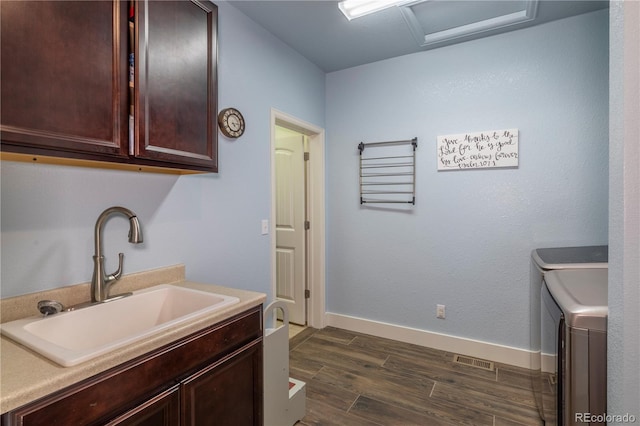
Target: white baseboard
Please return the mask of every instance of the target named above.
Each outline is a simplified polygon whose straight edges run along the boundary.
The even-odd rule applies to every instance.
[[[531,369],[531,351],[497,344],[490,343],[402,326],[333,313],[325,313],[325,325],[334,327],[418,345],[483,359],[524,368]]]
[[[552,354],[541,353],[541,371],[543,372],[552,373],[556,372],[557,368],[557,355]]]

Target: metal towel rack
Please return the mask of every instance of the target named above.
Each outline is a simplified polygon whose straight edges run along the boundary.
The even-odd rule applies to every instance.
[[[360,172],[359,176],[360,186],[360,203],[398,203],[415,205],[415,153],[417,146],[417,138],[409,140],[366,143],[361,142],[358,146],[360,153]],[[362,156],[366,148],[376,148],[375,156],[367,157]],[[404,149],[396,147],[402,145],[410,145],[411,150],[408,154]]]

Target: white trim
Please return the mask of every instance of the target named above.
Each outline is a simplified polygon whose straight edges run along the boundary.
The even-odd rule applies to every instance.
[[[271,164],[271,217],[270,224],[271,246],[271,289],[274,299],[276,292],[275,246],[276,248],[275,230],[275,128],[276,124],[304,134],[309,138],[309,219],[311,226],[309,233],[309,252],[307,269],[309,267],[309,288],[311,295],[308,305],[307,320],[308,325],[315,328],[324,328],[325,324],[325,174],[325,130],[319,127],[272,108],[271,113],[271,144],[270,148]]]
[[[541,353],[541,371],[547,373],[555,373],[557,370],[556,365],[557,367],[557,355],[552,354]]]
[[[475,357],[483,359],[524,368],[531,368],[531,351],[523,349],[485,342],[418,329],[333,313],[327,312],[326,317],[326,325],[348,330],[354,331],[422,346]]]

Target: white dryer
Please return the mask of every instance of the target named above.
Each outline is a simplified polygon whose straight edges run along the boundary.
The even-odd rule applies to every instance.
[[[606,426],[607,388],[607,331],[608,309],[608,269],[601,269],[575,269],[551,271],[546,274],[542,290],[542,298],[543,310],[549,314],[548,321],[541,324],[543,335],[547,333],[555,337],[555,369],[546,375],[554,380],[549,380],[547,398],[543,391],[543,406],[546,425],[577,426],[586,424]]]
[[[542,329],[541,324],[549,322],[549,313],[542,306],[541,292],[546,272],[557,270],[590,269],[608,268],[608,245],[602,245],[598,246],[541,248],[532,250],[530,268],[530,338],[532,378],[532,386],[540,416],[546,425],[555,425],[557,421],[555,417],[554,404],[549,402],[558,397],[554,393],[556,388],[554,383],[548,383],[554,380],[552,372],[556,370],[556,336],[552,333]]]

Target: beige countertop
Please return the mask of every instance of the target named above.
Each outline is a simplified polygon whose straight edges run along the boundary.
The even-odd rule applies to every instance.
[[[27,348],[3,336],[0,342],[0,413],[6,412],[109,369],[209,326],[225,320],[248,309],[264,303],[266,294],[236,289],[210,284],[197,283],[184,280],[184,267],[180,265],[126,276],[114,288],[115,292],[133,291],[159,284],[170,284],[237,297],[241,302],[197,318],[185,324],[178,325],[163,332],[73,367],[63,367]],[[26,317],[38,314],[36,308],[37,301],[45,299],[56,299],[68,307],[89,300],[89,284],[81,284],[44,292],[0,300],[0,310],[3,322]]]

